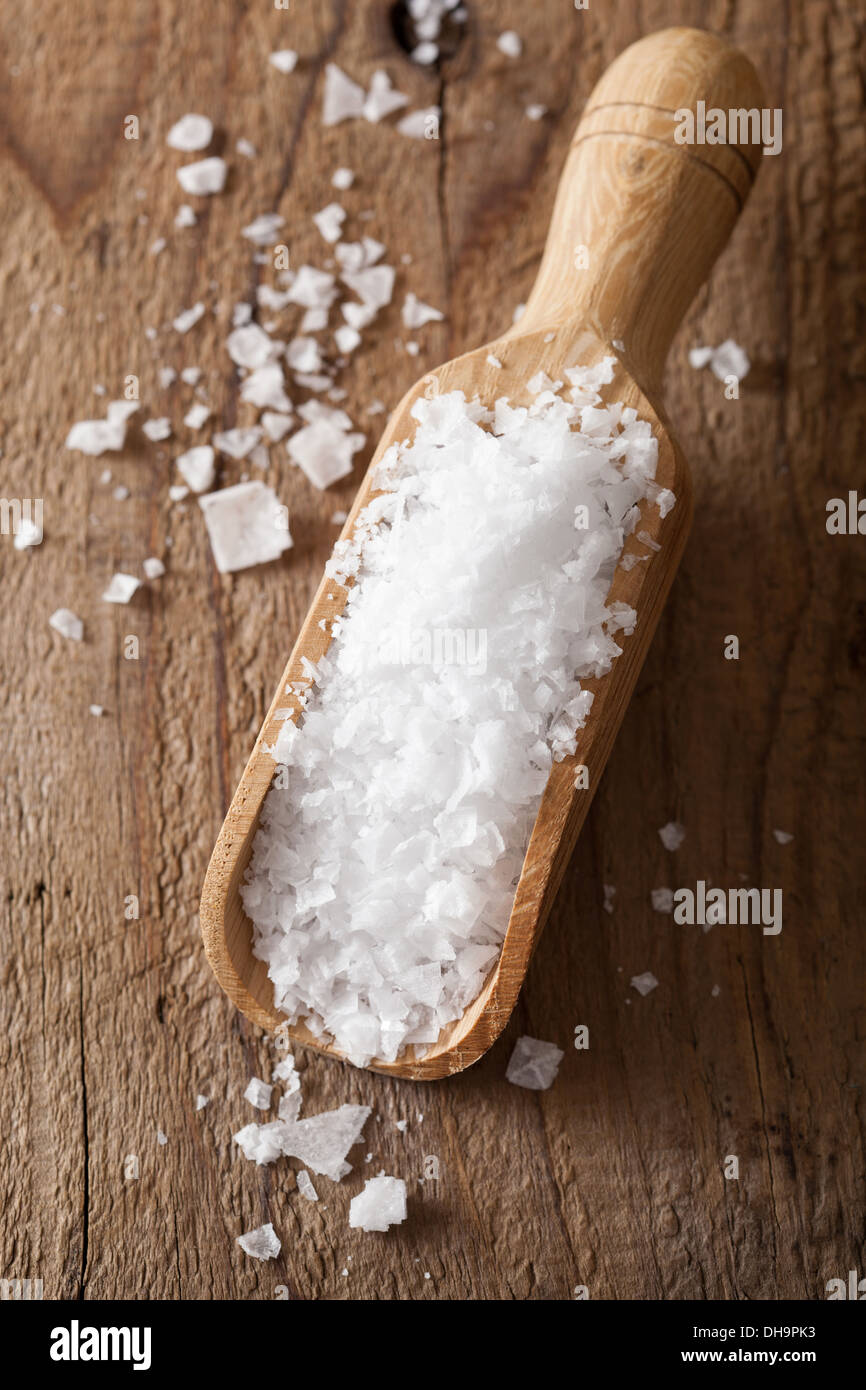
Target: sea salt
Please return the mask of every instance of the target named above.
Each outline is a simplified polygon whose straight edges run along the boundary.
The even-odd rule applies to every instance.
[[[211,120],[203,115],[190,113],[182,117],[170,129],[166,138],[167,144],[174,149],[186,152],[195,152],[203,150],[210,144],[213,134],[213,126]]]
[[[346,119],[360,117],[364,108],[365,96],[363,88],[353,81],[335,64],[328,62],[325,72],[325,82],[323,100],[322,121],[325,126],[335,125]]]
[[[260,216],[251,223],[242,229],[241,235],[259,246],[271,246],[277,240],[279,232],[284,223],[284,219],[280,214],[268,213]]]
[[[58,608],[49,618],[49,625],[61,635],[70,640],[79,641],[83,640],[83,621],[67,608]]]
[[[276,559],[293,544],[285,518],[285,512],[272,489],[256,479],[200,496],[198,500],[203,512],[217,569],[224,574]]]
[[[211,411],[207,405],[201,402],[195,402],[185,414],[183,422],[189,429],[196,430],[200,429],[207,421],[210,417]]]
[[[351,1169],[346,1155],[358,1141],[371,1111],[368,1106],[344,1105],[335,1110],[302,1120],[282,1117],[276,1121],[262,1125],[251,1124],[235,1134],[234,1138],[247,1158],[261,1165],[272,1162],[281,1155],[294,1157],[318,1174],[339,1182]],[[290,1097],[293,1111],[297,1110],[299,1097]]]
[[[281,1243],[274,1230],[271,1222],[237,1237],[237,1242],[247,1255],[260,1261],[266,1261],[276,1257],[280,1253]]]
[[[179,456],[176,461],[178,469],[186,484],[194,493],[205,493],[212,487],[215,475],[214,450],[209,444],[193,447]]]
[[[785,845],[791,842],[794,838],[793,834],[784,831],[780,829],[774,829],[772,833],[775,839],[779,845]]]
[[[651,901],[653,909],[657,912],[662,913],[672,913],[674,904],[673,891],[670,887],[662,887],[651,890]]]
[[[516,58],[520,56],[522,52],[522,41],[519,35],[513,30],[507,30],[500,34],[497,40],[497,48],[505,55],[512,58]]]
[[[318,1194],[312,1181],[306,1170],[302,1169],[297,1173],[297,1186],[300,1193],[308,1202],[317,1202],[319,1199]]]
[[[225,161],[218,157],[211,157],[178,168],[176,172],[178,181],[185,193],[202,196],[212,195],[222,191],[225,185],[227,174],[227,166]]]
[[[637,990],[640,995],[645,996],[654,990],[658,985],[658,979],[650,972],[642,972],[644,973],[632,977],[630,981],[631,986]]]
[[[302,718],[283,722],[272,753],[288,771],[266,796],[242,898],[255,928],[255,953],[268,964],[278,1009],[330,1039],[356,1064],[394,1059],[407,1044],[428,1045],[476,996],[499,952],[532,827],[552,763],[574,754],[593,699],[580,682],[607,674],[637,616],[628,606],[605,603],[630,518],[639,503],[650,504],[657,451],[650,424],[603,403],[598,389],[612,380],[614,358],[591,368],[569,370],[568,381],[579,402],[545,391],[530,409],[499,399],[490,410],[454,391],[414,403],[415,438],[387,451],[375,480],[379,495],[359,514],[352,538],[337,543],[326,573],[338,584],[355,581],[330,650],[319,662]],[[289,453],[319,487],[332,478],[341,437],[351,439],[348,416],[314,401],[299,410],[307,425],[289,440]],[[592,435],[580,428],[586,410],[592,411]]]
[[[422,302],[410,291],[405,298],[401,313],[402,321],[405,327],[409,329],[415,329],[424,325],[429,322],[443,320],[444,316],[442,312],[429,305]]]
[[[337,203],[331,203],[313,216],[313,221],[325,241],[332,244],[338,242],[340,238],[342,225],[346,217],[346,211]]]
[[[102,599],[107,602],[118,604],[127,604],[141,585],[141,580],[136,577],[119,571],[113,575],[108,586],[102,594]]]
[[[659,829],[658,833],[664,847],[667,851],[674,852],[679,849],[685,837],[685,827],[677,822],[669,822]]]
[[[270,53],[268,62],[282,73],[288,74],[294,71],[297,65],[298,59],[298,53],[291,49],[283,49]]]
[[[394,1225],[401,1224],[407,1218],[406,1185],[404,1180],[382,1174],[366,1181],[363,1190],[350,1202],[349,1225],[367,1232],[384,1232]]]
[[[517,1042],[510,1058],[506,1072],[506,1079],[514,1085],[534,1090],[546,1090],[551,1086],[556,1077],[564,1052],[553,1044],[524,1035]]]
[[[724,381],[731,375],[741,381],[750,370],[751,362],[744,349],[733,340],[729,338],[717,347],[699,347],[690,350],[688,355],[690,364],[693,368],[700,369],[708,365],[719,380]]]
[[[106,408],[106,420],[76,422],[72,427],[65,440],[65,448],[94,456],[98,456],[107,451],[118,451],[122,449],[125,441],[128,418],[139,409],[139,402],[135,401],[118,400],[109,402]]]
[[[244,1098],[257,1109],[264,1111],[270,1109],[273,1086],[266,1083],[258,1077],[252,1077],[244,1093]]]
[[[171,423],[169,417],[158,417],[147,421],[142,426],[142,431],[147,438],[153,442],[163,441],[171,436]]]
[[[348,190],[353,185],[355,178],[354,172],[349,168],[341,166],[335,170],[331,180],[332,186],[342,191]]]
[[[363,104],[361,114],[368,122],[377,123],[385,117],[408,104],[408,97],[394,88],[387,73],[380,69],[373,73],[370,87]]]
[[[205,312],[205,306],[201,301],[190,308],[180,313],[173,321],[173,326],[178,333],[184,334],[190,330],[203,316]]]

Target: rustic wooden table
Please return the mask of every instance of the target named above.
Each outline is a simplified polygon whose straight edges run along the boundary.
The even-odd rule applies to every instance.
[[[863,667],[866,662],[866,561],[862,536],[827,535],[826,501],[864,486],[864,15],[862,5],[660,0],[574,7],[570,0],[470,0],[466,39],[440,73],[412,65],[394,39],[386,0],[291,0],[290,6],[94,0],[71,7],[2,3],[0,99],[4,196],[0,204],[2,493],[44,499],[44,543],[24,552],[2,537],[4,714],[2,805],[2,1274],[42,1279],[45,1298],[272,1298],[280,1285],[298,1299],[564,1299],[584,1284],[592,1298],[822,1298],[827,1279],[865,1268],[864,1229]],[[208,855],[282,664],[337,531],[329,518],[350,501],[381,421],[363,414],[374,396],[391,406],[421,371],[499,332],[533,280],[566,147],[592,85],[615,54],[639,35],[676,22],[716,28],[750,54],[784,120],[784,153],[767,160],[734,237],[672,349],[666,403],[694,472],[697,514],[684,565],[508,1034],[467,1074],[420,1088],[299,1054],[308,1114],[350,1100],[374,1106],[365,1141],[379,1166],[410,1180],[410,1221],[384,1236],[350,1231],[346,1214],[365,1164],[311,1205],[298,1196],[291,1164],[259,1169],[239,1158],[230,1134],[251,1117],[242,1093],[251,1074],[267,1074],[273,1049],[222,997],[202,955],[195,912]],[[159,388],[158,367],[198,364],[218,422],[247,422],[223,339],[234,302],[252,299],[262,271],[238,228],[264,210],[283,213],[294,265],[324,255],[310,216],[333,197],[329,175],[341,163],[359,173],[343,204],[401,268],[397,295],[340,381],[369,445],[346,484],[318,494],[274,447],[268,478],[291,509],[295,548],[284,561],[231,577],[216,574],[198,507],[172,504],[166,495],[191,387]],[[440,139],[410,141],[388,123],[321,126],[323,66],[332,59],[361,82],[383,65],[415,106],[442,103]],[[782,888],[785,926],[777,937],[750,926],[682,927],[650,907],[651,889],[697,882]],[[178,155],[165,146],[168,125],[189,109],[210,113],[232,169],[225,194],[196,203],[198,225],[176,231]],[[124,453],[93,460],[62,449],[71,422],[103,411],[95,383],[117,397],[133,373],[148,411],[173,417],[176,439],[157,447],[132,428]],[[537,1095],[504,1081],[509,1050],[522,1032],[559,1043],[566,1053],[556,1085]],[[737,401],[687,363],[687,348],[731,336],[746,346],[754,364]],[[166,553],[167,575],[120,609],[99,601],[110,574]],[[448,312],[420,333],[420,358],[394,348],[405,289]],[[261,1266],[239,1251],[236,1234],[270,1219],[284,1240],[280,1258]],[[46,621],[63,604],[85,619],[84,643],[63,641]],[[209,312],[185,338],[170,329],[173,316],[201,298]],[[682,849],[671,857],[655,832],[671,818],[688,828]],[[497,51],[496,34],[513,26],[525,40],[520,62]],[[302,56],[290,77],[267,65],[267,54],[287,46]],[[645,999],[628,982],[649,969],[660,983]],[[571,1046],[576,1025],[589,1026],[589,1051]],[[739,661],[724,659],[727,635],[739,636]],[[221,481],[236,482],[244,465],[224,462]],[[239,136],[257,146],[254,160],[234,152]],[[603,883],[616,886],[613,913],[603,911]],[[123,138],[127,116],[139,117],[139,139]],[[139,659],[124,659],[126,636],[138,637]],[[538,123],[523,114],[534,101],[549,109]]]

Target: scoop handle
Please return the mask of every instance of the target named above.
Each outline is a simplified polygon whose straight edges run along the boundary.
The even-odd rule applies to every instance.
[[[623,52],[606,71],[592,93],[572,143],[560,183],[541,267],[516,333],[571,324],[590,328],[607,343],[622,343],[620,351],[640,386],[658,386],[669,344],[693,296],[709,274],[740,213],[763,156],[758,137],[763,94],[755,69],[743,54],[712,33],[688,28],[670,28],[641,39]],[[727,144],[679,143],[675,134],[689,134],[682,110],[695,114],[694,135],[701,136],[699,101],[708,118],[713,109],[725,112]],[[734,124],[726,119],[729,111],[756,113]]]

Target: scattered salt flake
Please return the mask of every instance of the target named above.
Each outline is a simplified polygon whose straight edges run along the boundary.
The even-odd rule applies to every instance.
[[[213,124],[208,117],[198,114],[190,113],[179,119],[169,130],[166,141],[171,148],[186,152],[196,152],[207,148],[213,136]]]
[[[266,1083],[258,1077],[252,1077],[244,1093],[244,1098],[258,1110],[268,1110],[271,1105],[273,1086]]]
[[[748,374],[751,364],[748,355],[734,340],[729,338],[717,347],[699,347],[690,350],[688,356],[690,364],[694,369],[700,369],[708,365],[719,380],[724,381],[731,375],[741,380]]]
[[[298,59],[298,54],[295,50],[289,49],[283,49],[272,52],[269,56],[268,62],[282,73],[287,74],[293,72],[297,65]]]
[[[297,271],[290,288],[290,302],[309,308],[329,308],[336,294],[334,274],[303,264]]]
[[[225,431],[214,433],[212,437],[213,446],[222,453],[234,459],[239,460],[245,458],[260,440],[262,435],[262,429],[258,425],[245,428],[235,428]]]
[[[235,148],[237,153],[248,159],[252,159],[256,157],[257,151],[255,146],[249,140],[244,137],[240,137],[236,142]]]
[[[347,214],[340,204],[333,201],[313,216],[313,222],[326,242],[333,244],[339,241],[343,224]]]
[[[360,433],[349,433],[338,423],[325,418],[314,421],[293,435],[287,446],[289,456],[302,470],[313,485],[322,490],[351,473],[353,454],[364,445],[365,437]]]
[[[314,1172],[338,1181],[352,1169],[346,1159],[348,1152],[359,1141],[364,1126],[371,1112],[370,1107],[347,1104],[334,1110],[287,1125],[281,1142],[283,1153],[298,1159]]]
[[[118,400],[109,402],[106,408],[106,419],[98,421],[83,421],[75,423],[70,430],[65,441],[65,448],[79,451],[92,456],[98,456],[107,451],[118,451],[122,449],[125,441],[128,418],[139,409],[139,402],[135,401]]]
[[[668,887],[661,887],[651,890],[651,901],[653,909],[657,912],[662,913],[672,913],[674,903],[673,896],[673,890]]]
[[[190,308],[180,313],[173,321],[173,326],[177,332],[184,334],[190,330],[203,316],[205,312],[205,307],[202,302],[198,302]]]
[[[363,88],[349,78],[336,64],[328,63],[326,67],[322,117],[324,126],[336,125],[346,119],[361,117],[365,101],[365,94]]]
[[[191,227],[197,224],[197,216],[193,209],[187,204],[181,204],[175,216],[174,223],[176,228],[181,229]]]
[[[182,166],[176,171],[178,180],[185,193],[204,196],[220,193],[225,185],[227,174],[227,165],[224,159],[217,157],[212,157]]]
[[[363,1191],[351,1200],[349,1214],[349,1226],[369,1232],[384,1232],[394,1225],[400,1224],[406,1220],[407,1214],[406,1187],[405,1181],[382,1174],[366,1181]]]
[[[261,422],[264,430],[271,442],[277,442],[285,436],[292,426],[292,416],[272,411],[264,411],[261,417]]]
[[[172,385],[177,378],[177,372],[173,367],[167,366],[159,368],[158,375],[159,384],[162,389],[166,389]]]
[[[267,1224],[245,1233],[237,1238],[237,1242],[248,1256],[261,1261],[266,1261],[276,1257],[280,1253],[281,1243],[274,1230],[272,1223]]]
[[[443,313],[431,306],[420,301],[414,293],[408,292],[405,298],[401,313],[403,325],[409,329],[416,329],[431,321],[440,321],[444,319]]]
[[[260,246],[269,246],[274,244],[277,239],[280,229],[284,224],[284,218],[276,213],[267,213],[259,216],[251,223],[242,229],[242,236]]]
[[[678,850],[683,842],[686,833],[685,828],[681,823],[671,821],[666,824],[657,831],[665,849],[671,852]]]
[[[196,430],[200,429],[207,421],[211,414],[210,408],[205,404],[201,402],[194,402],[184,416],[184,423],[189,429]]]
[[[157,1129],[157,1141],[160,1146],[165,1146],[168,1142],[168,1137],[161,1129]]]
[[[637,990],[640,995],[645,996],[657,987],[659,983],[656,977],[651,972],[647,971],[635,976],[631,978],[630,985]]]
[[[359,332],[348,324],[344,324],[335,330],[334,339],[340,354],[349,354],[359,346],[362,340]]]
[[[511,58],[516,58],[521,55],[523,46],[520,36],[514,30],[507,30],[500,34],[497,40],[497,47],[502,53]]]
[[[201,496],[198,500],[203,512],[216,565],[220,573],[232,572],[276,559],[293,545],[285,512],[273,490],[257,479]]]
[[[236,364],[251,369],[255,369],[279,357],[284,347],[282,342],[272,338],[256,323],[248,323],[233,330],[225,341],[229,355]]]
[[[214,462],[215,458],[214,449],[209,445],[193,446],[176,459],[177,467],[189,489],[196,493],[205,493],[213,485],[215,470]]]
[[[378,309],[387,305],[392,298],[394,281],[396,272],[393,267],[385,265],[377,265],[354,272],[344,272],[341,279],[369,308]]]
[[[150,254],[154,256],[161,254],[168,244],[166,237],[160,237],[155,239],[150,248]]]
[[[142,431],[147,438],[153,442],[161,441],[170,437],[172,432],[170,419],[167,417],[157,417],[145,422],[142,426]]]
[[[721,992],[721,987],[716,983],[711,990],[711,996],[715,998],[719,996]]]
[[[316,1202],[320,1199],[310,1176],[305,1169],[301,1169],[297,1175],[297,1186],[300,1193],[308,1202]]]
[[[793,834],[778,829],[774,829],[773,834],[778,844],[785,845],[791,842],[794,838]]]
[[[551,1086],[556,1077],[564,1052],[553,1044],[524,1035],[516,1043],[506,1070],[506,1079],[514,1085],[535,1090],[546,1090]]]
[[[196,1097],[196,1101],[195,1110],[198,1112],[205,1108],[209,1103],[209,1098],[199,1093]]]
[[[339,525],[344,524],[347,519],[347,512],[344,510],[338,510],[333,513],[330,519],[332,524]]]
[[[408,97],[394,88],[390,78],[385,70],[379,69],[373,73],[369,90],[363,104],[361,114],[368,122],[375,123],[408,104]]]
[[[675,494],[669,489],[659,489],[655,499],[661,517],[664,518],[674,507],[676,500]]]
[[[95,717],[102,717],[105,713],[105,707],[97,704],[91,704],[89,707],[89,713]]]
[[[13,543],[15,549],[20,551],[41,544],[43,537],[43,530],[41,524],[28,517],[23,517],[15,532]]]
[[[83,637],[83,621],[67,608],[58,608],[49,618],[49,625],[61,635],[71,640],[81,641]]]
[[[121,484],[115,487],[112,494],[115,500],[122,501],[127,499],[130,495],[130,491],[126,486]]]
[[[547,112],[547,107],[542,104],[530,104],[525,109],[525,113],[528,119],[536,122],[541,120]]]
[[[168,492],[169,500],[177,502],[181,501],[189,495],[190,488],[183,484],[170,485]]]
[[[117,604],[127,604],[141,585],[141,581],[137,577],[121,572],[116,572],[112,577],[108,586],[102,594],[102,600]]]
[[[614,910],[614,898],[617,890],[615,886],[607,884],[603,884],[603,908],[611,915]]]
[[[348,190],[353,185],[355,178],[354,172],[351,168],[341,166],[336,169],[331,180],[332,186],[342,191]]]
[[[493,354],[488,354],[486,358],[486,363],[491,366],[497,369],[501,369],[503,365],[501,360]]]

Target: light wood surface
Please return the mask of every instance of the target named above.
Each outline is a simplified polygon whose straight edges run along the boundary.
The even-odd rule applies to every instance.
[[[658,484],[674,492],[678,504],[663,522],[654,505],[646,505],[624,552],[647,562],[617,571],[608,601],[628,603],[639,614],[634,635],[622,638],[622,652],[606,679],[584,683],[596,696],[575,755],[554,766],[530,840],[500,956],[476,999],[431,1047],[408,1047],[394,1063],[373,1059],[371,1069],[416,1080],[438,1080],[477,1062],[505,1028],[631,696],[684,547],[691,517],[691,484],[682,455],[637,382],[658,386],[670,340],[733,227],[757,165],[754,151],[741,160],[743,189],[718,172],[740,152],[735,148],[686,149],[674,141],[675,112],[697,106],[761,108],[763,96],[749,60],[714,35],[680,27],[644,38],[620,55],[593,91],[566,160],[542,262],[524,314],[501,337],[428,374],[412,387],[388,422],[342,535],[348,541],[360,512],[376,494],[371,475],[387,448],[414,435],[411,407],[423,392],[459,390],[490,405],[501,395],[520,405],[532,401],[526,385],[539,369],[562,381],[569,366],[594,365],[605,355],[622,357],[636,376],[619,366],[604,395],[609,402],[623,402],[652,423],[659,445]],[[273,776],[272,749],[289,706],[297,717],[301,706],[287,691],[305,685],[304,661],[317,663],[330,645],[329,620],[344,610],[347,590],[324,577],[277,686],[271,707],[229,810],[209,867],[200,908],[204,943],[216,978],[251,1021],[343,1061],[344,1053],[276,1010],[266,964],[253,953],[253,930],[240,896],[265,795]],[[590,789],[574,788],[578,762],[589,769]],[[647,111],[657,133],[645,133]]]
[[[470,32],[441,75],[412,66],[394,43],[386,4],[295,0],[287,14],[268,7],[82,0],[74,6],[0,3],[2,495],[45,498],[45,543],[28,555],[1,538],[0,668],[3,672],[0,1166],[2,1275],[43,1278],[45,1296],[272,1300],[282,1285],[297,1299],[562,1300],[584,1283],[592,1298],[821,1299],[827,1279],[865,1266],[863,682],[866,665],[866,558],[862,537],[826,534],[826,500],[862,485],[866,164],[860,11],[823,0],[805,7],[764,0],[622,0],[577,11],[564,0],[469,0]],[[354,166],[358,185],[340,199],[400,264],[396,299],[343,379],[349,412],[376,443],[380,419],[363,415],[374,396],[394,407],[419,374],[495,336],[533,286],[567,152],[596,81],[633,39],[676,22],[713,28],[747,53],[784,120],[784,152],[764,162],[736,229],[670,348],[663,397],[693,474],[695,509],[690,541],[608,765],[507,1030],[477,1066],[430,1087],[359,1071],[298,1049],[308,1114],[352,1101],[375,1108],[351,1174],[311,1205],[295,1191],[290,1161],[269,1170],[240,1160],[230,1134],[254,1116],[241,1097],[251,1075],[267,1076],[274,1050],[218,989],[203,954],[196,916],[204,869],[293,636],[300,629],[337,531],[329,517],[351,503],[370,450],[347,482],[320,496],[276,449],[268,479],[291,510],[296,548],[281,562],[229,578],[215,574],[198,509],[169,503],[170,464],[134,428],[111,470],[131,495],[120,503],[97,481],[104,465],[62,451],[69,423],[101,410],[94,383],[119,394],[126,372],[139,373],[145,402],[179,422],[192,392],[159,393],[157,365],[200,364],[219,424],[247,423],[223,345],[231,308],[262,276],[238,230],[262,210],[283,212],[295,265],[324,253],[308,218],[332,199],[331,169]],[[324,64],[333,59],[360,82],[384,65],[415,107],[442,101],[440,141],[414,141],[359,121],[324,132],[320,120]],[[784,889],[784,931],[772,939],[750,927],[682,928],[651,909],[650,890],[705,880],[738,884]],[[229,185],[184,235],[172,229],[180,195],[164,134],[188,110],[211,114],[232,167]],[[363,1185],[365,1154],[409,1183],[409,1221],[381,1237],[348,1230],[348,1202]],[[523,1032],[566,1050],[555,1086],[536,1096],[504,1081],[509,1053]],[[686,361],[688,348],[731,336],[747,348],[753,365],[736,401]],[[98,601],[111,572],[166,553],[167,576],[122,611]],[[405,289],[448,314],[419,333],[420,359],[394,349]],[[235,1235],[270,1219],[284,1242],[278,1261],[258,1267],[237,1248]],[[224,306],[180,342],[166,325],[203,293]],[[64,603],[87,623],[80,648],[49,631],[46,617]],[[682,850],[669,856],[655,832],[671,818],[687,826]],[[267,67],[268,52],[293,46],[300,68],[288,78]],[[505,27],[523,35],[519,64],[495,48]],[[124,142],[121,122],[132,111],[142,117],[141,141]],[[660,986],[641,999],[628,980],[648,969]],[[123,660],[122,637],[138,634],[141,660]],[[233,155],[239,135],[258,146],[254,162]],[[440,1179],[423,1184],[425,1155],[439,1159]],[[570,1046],[579,1023],[591,1030],[588,1052]],[[739,661],[722,657],[729,633],[740,635]],[[243,465],[222,463],[221,484],[237,482]],[[127,1154],[139,1156],[139,1180],[123,1178]],[[723,1177],[728,1154],[739,1155],[740,1179]],[[128,894],[140,898],[139,920],[123,917]],[[617,887],[612,914],[603,911],[603,883]],[[170,240],[160,260],[147,255],[156,236]],[[533,101],[549,107],[538,123],[523,114]]]

